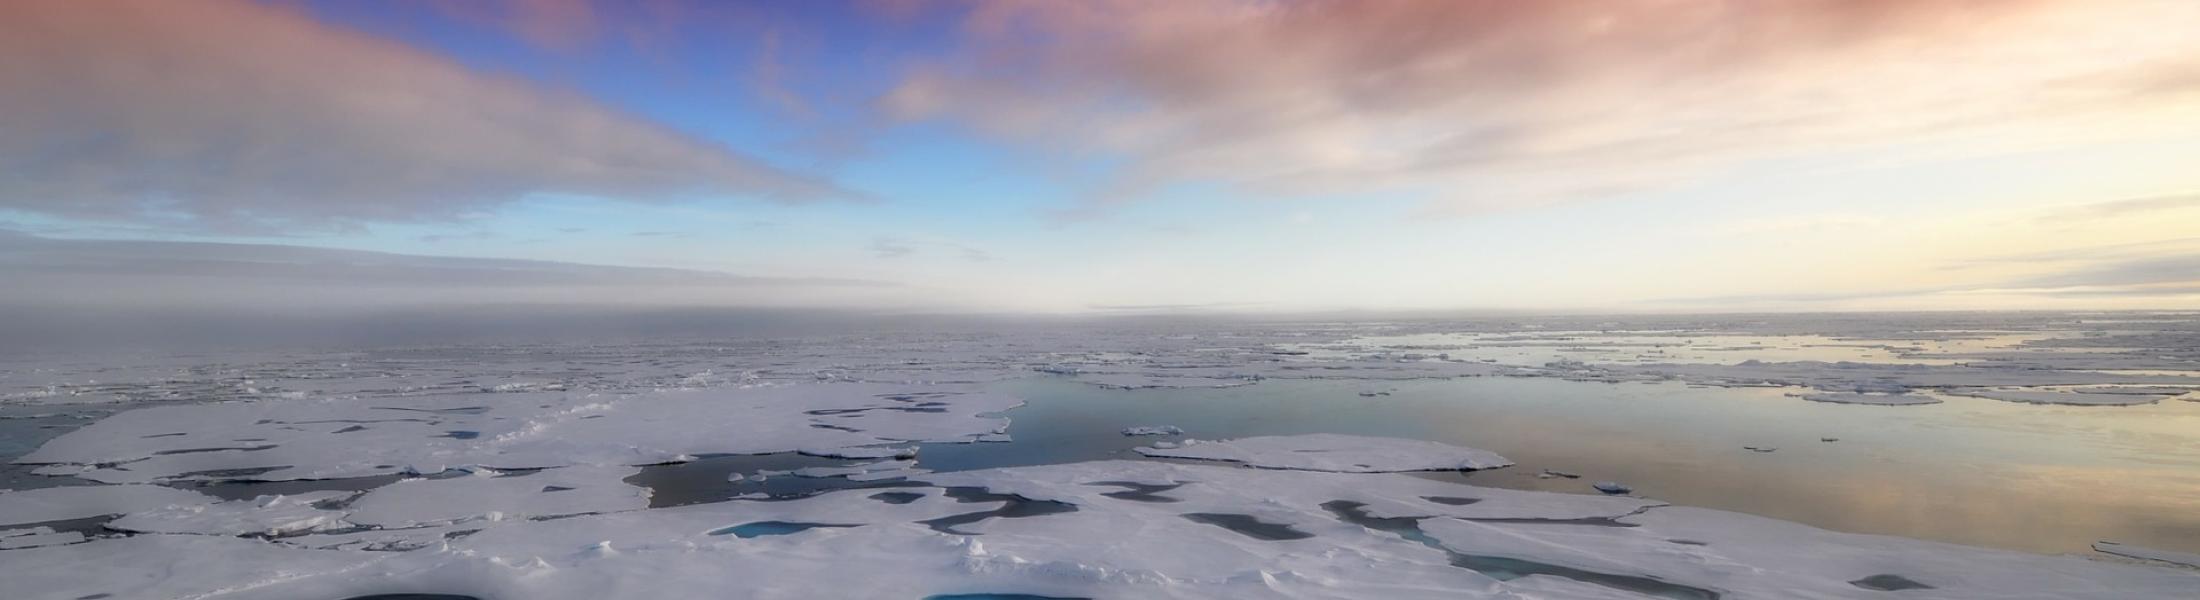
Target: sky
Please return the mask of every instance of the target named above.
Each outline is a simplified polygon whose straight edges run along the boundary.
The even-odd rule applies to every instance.
[[[2181,0],[1869,0],[993,1],[721,2],[542,0],[18,0],[0,3],[0,267],[2,304],[253,307],[613,304],[1030,313],[1502,310],[1626,312],[2200,308],[2200,35],[2200,3]]]

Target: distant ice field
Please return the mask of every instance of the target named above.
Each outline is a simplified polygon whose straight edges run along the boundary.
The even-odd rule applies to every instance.
[[[35,597],[349,598],[408,593],[477,598],[690,597],[740,589],[745,597],[1350,598],[2188,597],[2200,581],[2189,557],[2200,554],[2200,314],[2030,314],[1561,317],[1395,322],[1126,321],[984,331],[602,344],[508,344],[142,357],[18,356],[0,365],[0,525],[0,582]],[[828,574],[851,560],[867,566],[862,581]]]

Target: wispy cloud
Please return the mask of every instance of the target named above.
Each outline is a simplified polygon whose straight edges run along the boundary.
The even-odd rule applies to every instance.
[[[7,123],[0,153],[0,207],[71,218],[152,224],[194,230],[338,228],[365,222],[449,219],[538,191],[643,200],[709,196],[736,196],[792,202],[858,198],[862,195],[600,105],[575,94],[475,71],[443,57],[316,21],[298,10],[241,0],[195,2],[26,0],[8,3],[0,17],[0,119]]]
[[[1108,156],[1124,165],[1068,215],[1082,215],[1183,182],[1221,182],[1249,195],[1401,191],[1429,196],[1436,212],[1469,212],[1602,198],[1668,187],[1749,161],[1870,146],[1886,147],[1991,132],[2005,139],[2065,139],[2123,135],[2191,122],[2174,118],[2188,88],[2164,87],[2157,75],[2200,50],[2200,39],[2157,26],[2166,19],[2200,19],[2200,5],[2184,2],[1974,2],[1965,0],[1728,2],[1443,0],[1367,2],[1034,2],[978,1],[965,27],[970,40],[960,53],[916,66],[881,105],[903,120],[950,119],[1076,157]]]
[[[921,248],[927,247],[947,251],[965,260],[975,262],[983,262],[992,260],[994,255],[982,249],[951,240],[933,239],[917,239],[889,236],[880,236],[872,240],[866,249],[874,256],[880,258],[899,258],[918,254]]]
[[[2061,223],[2076,220],[2088,220],[2112,218],[2177,210],[2200,209],[2200,192],[2132,198],[2073,206],[2041,217],[2041,221]]]
[[[484,231],[472,231],[470,232],[430,234],[422,235],[413,238],[421,242],[434,243],[449,241],[476,240],[485,240],[499,238],[495,233]]]
[[[6,304],[132,303],[141,308],[304,306],[361,307],[513,302],[532,303],[616,303],[628,305],[807,306],[885,305],[900,283],[863,279],[746,276],[705,270],[611,266],[546,261],[414,255],[283,245],[158,241],[53,239],[0,229],[0,280],[11,282]]]
[[[894,238],[881,237],[874,239],[868,247],[869,251],[878,258],[898,258],[913,254],[917,250],[905,241]]]

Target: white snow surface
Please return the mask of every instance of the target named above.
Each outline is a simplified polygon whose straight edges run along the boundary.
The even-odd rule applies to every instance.
[[[1285,436],[1259,436],[1220,441],[1187,440],[1172,447],[1140,447],[1136,452],[1148,456],[1232,462],[1261,468],[1360,473],[1414,471],[1473,470],[1510,466],[1513,462],[1492,452],[1429,441],[1333,434],[1309,434]]]

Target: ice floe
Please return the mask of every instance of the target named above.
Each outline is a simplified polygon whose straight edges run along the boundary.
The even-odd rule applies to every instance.
[[[237,500],[208,504],[173,505],[157,509],[134,512],[108,523],[106,527],[117,530],[146,533],[283,536],[307,532],[350,528],[352,524],[344,520],[345,512],[322,507],[328,504],[347,501],[358,494],[350,492],[323,491],[288,496],[273,495],[247,500]]]
[[[459,477],[406,479],[371,491],[350,504],[347,519],[357,524],[384,527],[411,527],[449,523],[472,519],[521,519],[640,509],[648,506],[649,490],[622,482],[640,470],[632,467],[576,466],[546,469],[531,473],[501,473],[484,469]]]
[[[2093,543],[2093,548],[2097,551],[2120,556],[2171,563],[2191,567],[2200,568],[2200,554],[2169,551],[2130,545],[2107,541]]]
[[[0,526],[68,520],[129,513],[173,506],[192,506],[215,503],[216,498],[185,490],[153,485],[116,485],[112,486],[67,486],[26,490],[0,491]]]
[[[40,526],[20,529],[0,530],[0,550],[31,548],[78,543],[88,539],[79,531],[56,531],[49,527]]]
[[[1806,400],[1816,402],[1894,406],[1938,404],[1943,401],[1936,398],[1913,394],[1901,394],[1841,392],[1800,394],[1796,396]]]
[[[1125,436],[1164,436],[1181,435],[1185,432],[1177,427],[1164,425],[1162,426],[1134,426],[1123,429],[1121,433]]]
[[[1452,551],[1655,580],[1722,592],[1722,598],[1872,598],[1875,591],[1916,585],[1934,598],[2170,598],[2188,595],[2200,585],[2200,574],[2122,565],[2065,556],[2049,556],[1967,547],[1895,537],[1830,532],[1797,524],[1735,513],[1683,507],[1665,507],[1618,519],[1629,527],[1574,527],[1511,522],[1482,522],[1442,518],[1422,521],[1421,528]]]
[[[1426,441],[1333,434],[1310,434],[1287,436],[1262,436],[1220,441],[1187,440],[1172,447],[1141,447],[1135,451],[1147,456],[1232,462],[1261,468],[1340,472],[1456,471],[1496,468],[1513,464],[1510,460],[1488,451]]]
[[[2095,393],[2053,390],[1954,388],[1945,390],[1947,394],[1991,399],[2018,403],[2088,406],[2122,406],[2150,404],[2172,396],[2166,395],[2154,395],[2117,392]]]

